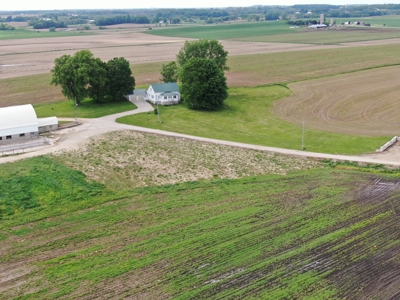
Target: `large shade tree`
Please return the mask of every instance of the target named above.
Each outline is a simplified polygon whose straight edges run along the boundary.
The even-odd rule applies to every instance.
[[[109,97],[114,101],[119,99],[125,95],[130,94],[133,90],[135,86],[135,80],[133,76],[132,77],[132,72],[128,61],[122,57],[118,58],[114,58],[108,61],[106,65],[107,65],[107,74],[109,89]]]
[[[177,55],[177,61],[180,67],[183,67],[188,60],[192,58],[204,58],[213,59],[219,68],[224,71],[229,70],[226,64],[227,62],[228,52],[224,50],[223,46],[216,40],[201,39],[194,41],[186,41],[181,49]]]
[[[180,74],[181,84],[181,94],[184,101],[188,106],[189,108],[196,109],[200,109],[215,110],[223,107],[223,101],[228,97],[226,79],[222,70],[213,59],[201,58],[190,58],[182,67]]]
[[[92,53],[88,50],[83,50],[76,52],[73,56],[65,55],[55,59],[55,64],[53,69],[51,70],[52,74],[51,84],[61,86],[63,95],[72,100],[76,101],[78,104],[88,96],[98,102],[112,100],[114,101],[122,98],[122,96],[130,93],[134,90],[135,84],[135,80],[127,60],[121,57],[112,59],[106,63],[98,58],[94,58]]]
[[[69,99],[80,103],[88,94],[88,87],[90,79],[90,73],[92,70],[93,54],[88,50],[83,50],[76,52],[73,56],[65,55],[55,59],[55,67],[51,70],[52,74],[51,84],[61,86],[63,95]]]

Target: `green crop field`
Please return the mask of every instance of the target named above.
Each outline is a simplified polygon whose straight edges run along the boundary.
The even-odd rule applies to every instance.
[[[400,268],[400,242],[398,238],[400,205],[399,201],[398,178],[330,169],[317,169],[292,173],[285,176],[273,175],[255,176],[238,179],[217,179],[115,191],[111,192],[106,186],[90,181],[80,172],[67,168],[49,158],[41,157],[2,166],[0,170],[0,210],[2,218],[0,222],[0,264],[3,281],[1,299],[90,299],[94,298],[201,299],[345,299],[357,299],[364,298],[385,299],[398,294],[399,276],[391,276]]]
[[[305,29],[299,30],[294,33],[271,35],[267,35],[233,38],[232,40],[247,42],[263,42],[286,43],[317,44],[337,44],[349,42],[353,42],[377,40],[400,38],[400,29],[394,29],[386,30],[381,29],[377,30],[372,30],[368,27],[362,27],[360,28],[345,28],[324,30],[312,29]]]
[[[349,21],[353,23],[357,21],[359,22],[363,22],[368,23],[373,27],[395,27],[400,28],[400,16],[390,15],[386,16],[364,17],[342,18],[333,18],[336,22],[336,24],[341,24]]]
[[[218,40],[223,39],[235,38],[253,36],[271,35],[291,33],[297,29],[290,29],[285,21],[267,21],[263,22],[248,22],[218,25],[190,26],[185,27],[163,28],[158,29],[156,28],[150,31],[146,31],[146,33],[156,35],[175,37],[193,38],[214,39]]]
[[[276,21],[239,23],[218,25],[192,26],[155,29],[146,33],[155,35],[168,36],[191,38],[199,38],[216,39],[220,40],[229,39],[246,42],[266,42],[289,43],[322,44],[337,44],[339,43],[400,38],[400,30],[387,28],[390,26],[395,27],[400,27],[400,18],[389,18],[371,19],[371,21],[378,22],[387,22],[386,27],[376,25],[383,28],[356,26],[339,27],[338,29],[321,30],[304,28],[293,28],[284,21]],[[345,22],[345,19],[338,19],[336,23]]]
[[[162,123],[158,123],[157,115],[150,113],[138,114],[119,118],[118,122],[128,124],[212,138],[254,144],[279,147],[291,149],[301,149],[302,143],[302,133],[301,120],[295,125],[284,121],[274,115],[271,111],[272,105],[274,101],[290,95],[290,90],[282,86],[269,86],[253,88],[229,88],[229,98],[225,101],[227,107],[220,111],[213,112],[189,110],[186,106],[182,105],[167,107],[160,107],[160,115]],[[313,130],[305,128],[305,143],[308,151],[328,153],[357,154],[375,151],[392,137],[367,137],[338,134]]]
[[[94,33],[86,31],[85,32],[79,31],[58,31],[54,32],[44,31],[39,31],[23,29],[16,29],[14,30],[0,30],[0,40],[21,39],[37,38],[52,37],[58,37],[75,36],[90,35],[94,34]]]

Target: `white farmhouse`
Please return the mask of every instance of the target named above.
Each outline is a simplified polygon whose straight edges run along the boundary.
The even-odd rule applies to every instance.
[[[58,128],[58,121],[56,117],[38,119],[35,111],[32,105],[26,105],[12,106],[0,108],[0,145],[18,142],[23,142],[38,138],[40,132],[55,130]]]
[[[143,100],[147,100],[154,104],[165,105],[169,105],[176,104],[180,102],[180,95],[179,88],[176,82],[170,82],[172,83],[167,83],[151,84],[147,90]]]

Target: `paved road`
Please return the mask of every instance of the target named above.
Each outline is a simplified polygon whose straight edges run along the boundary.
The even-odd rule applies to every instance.
[[[117,130],[131,130],[148,133],[158,134],[167,136],[184,138],[188,139],[238,147],[249,149],[265,151],[289,155],[313,158],[339,160],[341,161],[346,160],[356,162],[390,165],[396,166],[400,166],[400,161],[358,156],[337,155],[279,148],[256,145],[220,140],[194,136],[172,132],[121,124],[115,122],[116,119],[123,116],[145,112],[153,111],[153,106],[142,100],[132,102],[137,106],[137,109],[130,111],[111,115],[95,119],[78,119],[83,124],[76,127],[65,129],[58,131],[60,138],[55,144],[43,147],[32,148],[29,151],[19,155],[3,157],[0,158],[0,163],[13,162],[24,158],[33,157],[46,154],[64,150],[76,149],[82,143],[94,136]]]

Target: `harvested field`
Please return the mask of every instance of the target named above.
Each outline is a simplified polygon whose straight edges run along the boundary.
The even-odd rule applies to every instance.
[[[291,96],[274,103],[273,112],[281,118],[295,124],[300,124],[305,121],[306,127],[326,131],[356,135],[371,136],[400,135],[400,108],[398,104],[398,96],[400,92],[400,86],[398,82],[399,66],[388,67],[363,71],[315,80],[296,83],[289,85],[293,92]]]
[[[187,39],[157,36],[129,30],[124,31],[102,32],[96,35],[82,36],[56,37],[51,38],[6,40],[0,44],[0,79],[47,73],[51,70],[54,64],[54,59],[64,54],[71,54],[83,49],[89,49],[98,57],[104,60],[108,60],[115,57],[125,57],[132,64],[140,64],[150,62],[162,62],[174,60],[183,43]],[[327,49],[341,46],[335,45],[317,45],[297,43],[275,43],[255,42],[221,41],[230,56],[261,53],[272,53],[305,50]],[[380,45],[390,41],[392,40],[381,40]],[[358,44],[352,44],[355,48]]]

